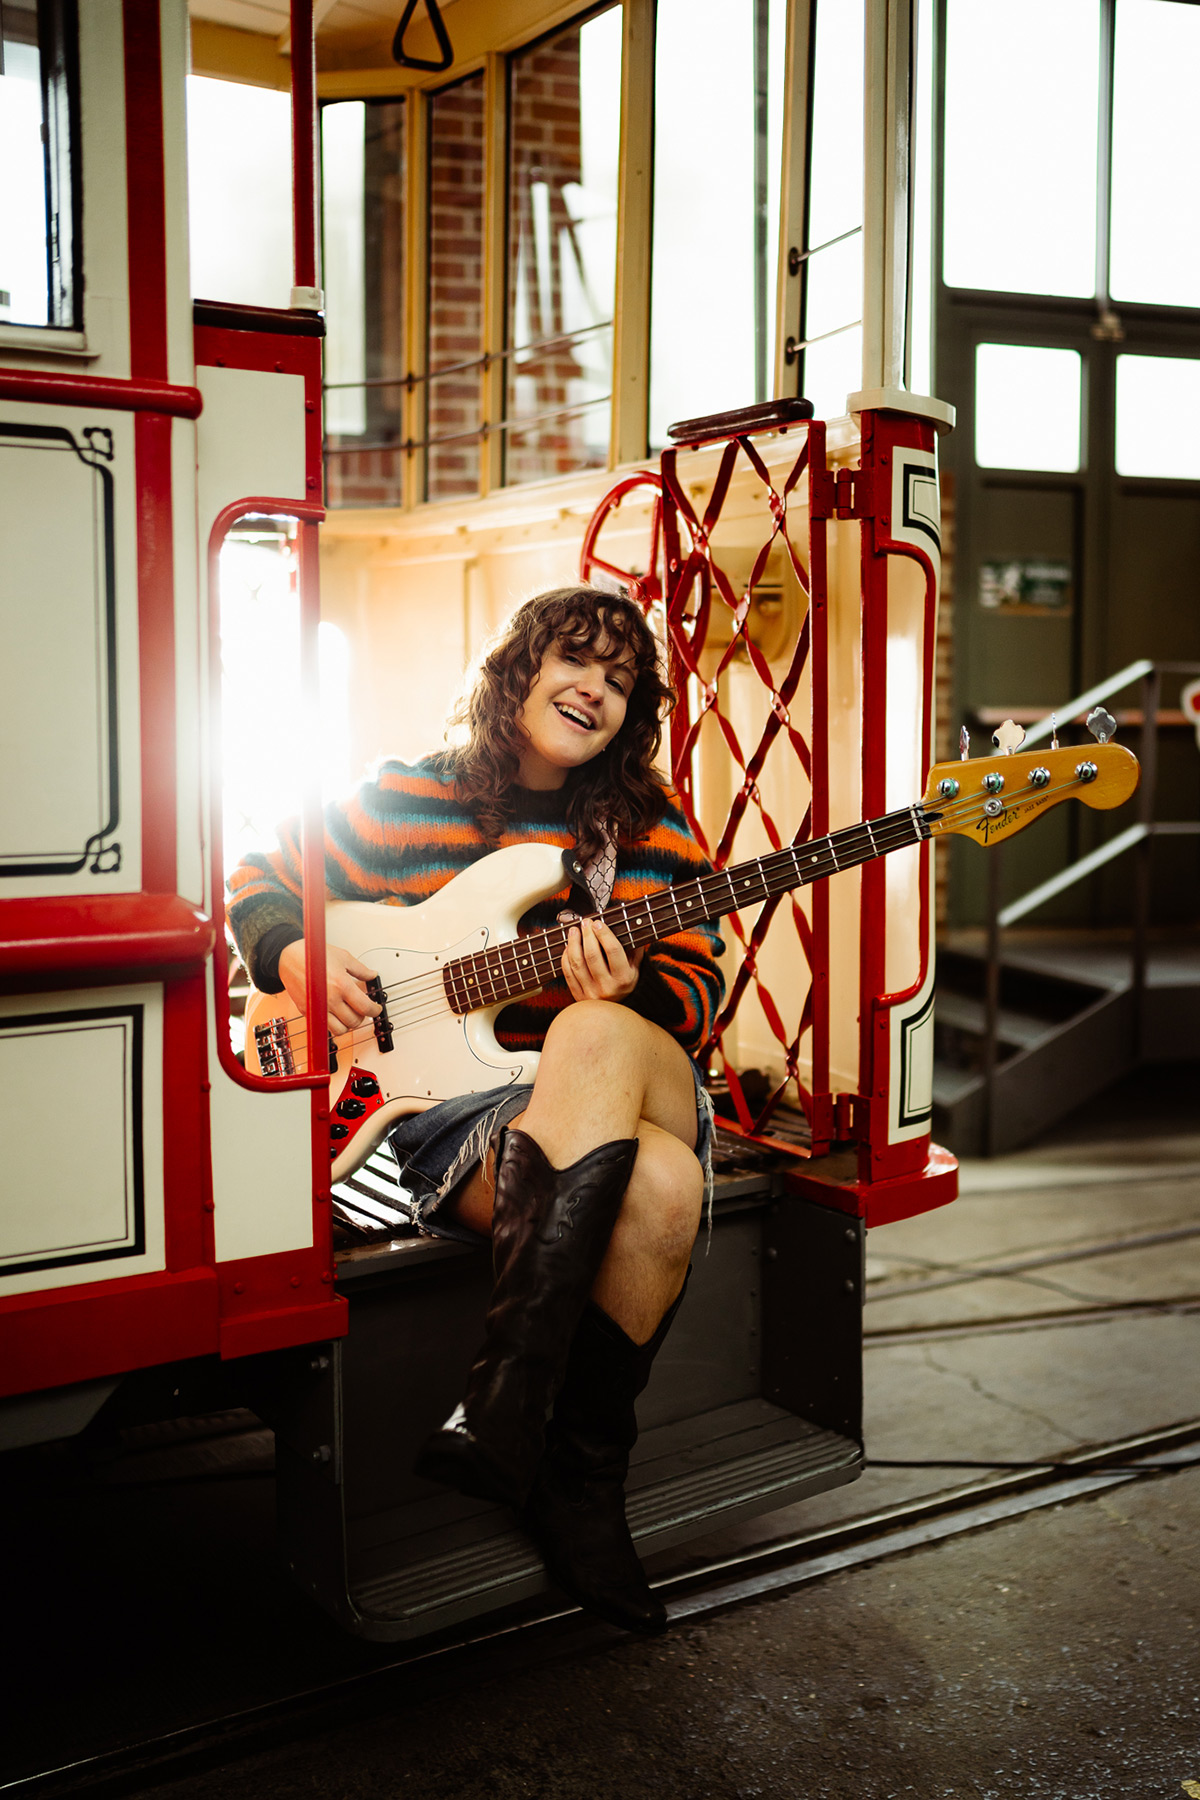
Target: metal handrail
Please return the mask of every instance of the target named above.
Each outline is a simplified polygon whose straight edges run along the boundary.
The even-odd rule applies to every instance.
[[[494,363],[524,356],[531,356],[573,344],[589,336],[613,328],[614,320],[596,322],[586,327],[497,351],[484,352],[475,357],[422,372],[407,372],[401,376],[365,378],[359,381],[324,383],[323,392],[391,387],[403,387],[408,390],[447,375],[491,367]]]
[[[1002,851],[996,846],[988,860],[984,1052],[985,1150],[989,1157],[997,1152],[996,1074],[999,1018],[1001,931],[1128,851],[1137,851],[1131,947],[1136,1056],[1140,1062],[1145,1057],[1145,1001],[1152,848],[1155,836],[1200,835],[1200,821],[1156,821],[1153,817],[1156,784],[1159,701],[1163,674],[1200,675],[1200,663],[1137,660],[1037,722],[1025,735],[1026,746],[1054,735],[1055,723],[1074,720],[1135,681],[1142,682],[1140,821],[1001,908],[1000,901]]]

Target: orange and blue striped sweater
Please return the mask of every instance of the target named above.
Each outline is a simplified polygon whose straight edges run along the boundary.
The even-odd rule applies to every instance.
[[[428,757],[414,766],[387,760],[353,798],[326,807],[325,874],[330,899],[413,904],[423,901],[490,850],[469,811],[457,799],[451,782]],[[282,946],[300,936],[301,861],[299,820],[281,825],[277,852],[249,855],[231,876],[228,922],[254,982],[265,991],[278,991],[277,962]],[[655,943],[642,963],[638,985],[625,1003],[666,1029],[694,1055],[709,1037],[725,987],[716,961],[724,949],[716,926],[703,924]],[[633,902],[674,883],[698,879],[710,869],[678,808],[672,805],[643,841],[619,848],[612,902]],[[537,840],[573,849],[574,839],[565,818],[564,793],[515,789],[516,811],[500,841],[500,847]],[[503,1047],[515,1051],[540,1048],[553,1017],[572,1001],[562,980],[504,1009],[495,1032]],[[578,891],[569,888],[565,877],[562,891],[530,909],[519,922],[522,933],[552,927],[563,908],[581,909]]]

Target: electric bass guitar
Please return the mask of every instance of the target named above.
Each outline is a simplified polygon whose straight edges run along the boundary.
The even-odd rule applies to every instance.
[[[426,901],[406,907],[375,903],[332,902],[326,910],[326,937],[378,972],[369,990],[382,1011],[354,1031],[330,1039],[330,1150],[333,1179],[342,1181],[360,1167],[397,1118],[455,1096],[533,1080],[538,1054],[505,1052],[493,1028],[503,1007],[558,978],[567,936],[563,926],[518,936],[519,917],[569,884],[563,861],[574,855],[548,843],[505,847],[480,859]],[[1134,793],[1139,777],[1138,761],[1123,747],[1102,741],[1090,747],[997,755],[933,766],[923,800],[887,814],[604,910],[602,918],[628,951],[942,834],[958,834],[988,846],[1013,836],[1044,811],[1071,796],[1096,809],[1114,808]],[[308,1023],[287,996],[252,992],[246,1007],[245,1065],[250,1072],[270,1079],[307,1071]]]

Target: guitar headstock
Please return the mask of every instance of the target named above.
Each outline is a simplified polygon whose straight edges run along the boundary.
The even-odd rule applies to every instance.
[[[1140,779],[1140,766],[1132,753],[1115,743],[1099,742],[1092,745],[1027,752],[1011,752],[933,765],[922,804],[933,836],[952,832],[988,846],[1018,833],[1044,811],[1071,797],[1095,809],[1112,809],[1132,796]]]

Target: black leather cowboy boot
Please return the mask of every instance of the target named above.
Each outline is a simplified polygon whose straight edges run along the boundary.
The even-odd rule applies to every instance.
[[[625,1629],[648,1634],[665,1628],[665,1608],[650,1588],[626,1523],[624,1486],[630,1454],[637,1437],[635,1402],[649,1380],[651,1367],[683,1299],[686,1284],[647,1344],[639,1346],[594,1303],[587,1305],[572,1343],[566,1372],[547,1434],[547,1447],[522,1521],[541,1550],[549,1574],[564,1592],[586,1609]]]
[[[510,1127],[503,1134],[497,1157],[492,1241],[495,1282],[487,1313],[485,1342],[471,1370],[464,1399],[449,1420],[427,1440],[413,1468],[417,1474],[467,1494],[521,1508],[527,1497],[543,1450],[546,1413],[562,1381],[571,1340],[611,1237],[638,1150],[637,1138],[603,1144],[566,1169],[554,1169],[532,1136]]]

